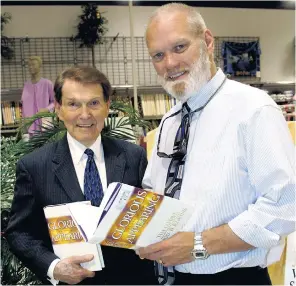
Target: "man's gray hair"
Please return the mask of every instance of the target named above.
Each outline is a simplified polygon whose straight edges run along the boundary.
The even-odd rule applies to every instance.
[[[162,6],[161,6],[154,11],[150,17],[146,28],[146,33],[149,26],[152,21],[158,18],[165,17],[166,17],[165,13],[184,12],[188,14],[187,20],[189,25],[189,26],[193,33],[195,33],[198,37],[201,36],[207,27],[203,18],[197,9],[182,3],[169,3]]]

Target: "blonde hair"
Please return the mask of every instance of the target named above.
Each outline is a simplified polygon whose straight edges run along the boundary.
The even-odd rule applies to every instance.
[[[204,20],[200,13],[199,14],[198,10],[192,7],[182,3],[169,3],[162,6],[161,6],[154,11],[150,17],[148,23],[146,27],[145,38],[146,38],[148,28],[152,21],[158,18],[167,16],[163,14],[171,13],[182,12],[188,13],[187,14],[187,21],[189,25],[190,30],[198,36],[201,36],[206,29],[207,28]]]
[[[40,67],[42,64],[42,58],[39,56],[30,56],[28,60],[29,61],[30,61],[36,60],[38,63]]]

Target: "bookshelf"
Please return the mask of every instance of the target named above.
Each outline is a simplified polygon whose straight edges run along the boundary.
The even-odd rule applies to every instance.
[[[159,123],[163,116],[170,108],[176,104],[176,101],[169,97],[163,88],[159,86],[153,86],[143,87],[139,86],[138,88],[139,110],[143,118],[150,121],[154,121]],[[287,121],[296,121],[295,104],[295,83],[283,83],[277,82],[273,83],[267,82],[256,82],[250,81],[244,83],[258,88],[263,90],[267,92],[275,102],[279,105],[282,110],[283,114]]]
[[[169,96],[161,86],[137,86],[138,102],[138,108],[139,112],[143,119],[148,120],[160,120],[163,116],[177,101]],[[125,86],[113,86],[113,91],[112,100],[118,101],[122,101],[129,104],[134,105],[133,98],[133,86],[129,85]]]
[[[1,135],[6,136],[10,136],[15,134],[19,125],[19,121],[21,118],[21,104],[20,102],[22,89],[13,89],[9,90],[5,89],[6,90],[1,90],[1,125],[0,123],[1,129]]]
[[[139,86],[138,89],[138,96],[140,104],[140,113],[143,118],[147,120],[161,120],[164,114],[170,110],[176,103],[176,99],[169,96],[163,88],[159,86]]]
[[[281,109],[285,118],[288,122],[292,121],[296,121],[295,102],[295,83],[291,82],[282,82],[272,83],[268,82],[264,83],[256,82],[258,83],[250,83],[252,86],[265,90],[278,105]]]
[[[141,116],[146,120],[150,121],[154,127],[157,127],[164,114],[177,103],[176,101],[169,96],[161,86],[137,86],[138,94],[138,108]],[[281,108],[284,115],[287,121],[296,121],[295,100],[292,99],[295,94],[295,83],[273,83],[251,82],[246,83],[250,85],[265,90]],[[113,94],[111,98],[112,100],[121,101],[133,105],[133,85],[118,85],[113,87]],[[1,106],[3,102],[20,102],[22,89],[1,90]],[[15,133],[19,125],[13,122],[6,124],[3,120],[3,110],[2,114],[1,134],[11,134]]]

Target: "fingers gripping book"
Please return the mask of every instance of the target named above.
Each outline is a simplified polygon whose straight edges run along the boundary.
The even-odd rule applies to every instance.
[[[79,205],[90,206],[90,202],[86,201],[72,203],[46,206],[44,209],[45,216],[47,221],[48,228],[54,252],[60,259],[66,258],[72,256],[89,254],[93,254],[94,258],[92,261],[81,264],[83,267],[91,271],[100,271],[104,266],[104,262],[102,254],[100,244],[92,244],[85,241],[72,218],[68,207],[72,205]]]
[[[124,184],[120,183],[111,183],[107,190],[100,207],[95,207],[90,205],[76,204],[68,205],[69,210],[82,236],[86,242],[91,243],[123,248],[136,249],[168,238],[180,231],[191,216],[193,212],[194,207],[179,200],[162,195],[149,190],[145,190]]]

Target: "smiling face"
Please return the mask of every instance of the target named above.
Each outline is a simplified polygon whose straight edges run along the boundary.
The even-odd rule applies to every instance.
[[[204,40],[190,29],[187,19],[187,14],[183,12],[175,12],[164,16],[156,18],[149,24],[146,35],[148,49],[155,69],[163,86],[171,95],[184,102],[195,93],[211,78],[211,73],[210,69],[211,65],[208,54],[208,48]],[[205,33],[209,33],[207,30]]]
[[[58,116],[64,123],[70,135],[86,147],[90,147],[96,140],[100,134],[104,126],[104,119],[108,116],[110,103],[109,101],[105,102],[102,87],[100,84],[82,84],[75,81],[66,79],[63,85],[61,103],[56,102],[55,106]]]

